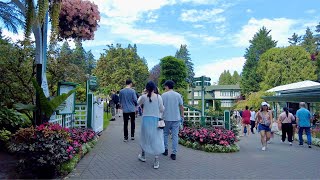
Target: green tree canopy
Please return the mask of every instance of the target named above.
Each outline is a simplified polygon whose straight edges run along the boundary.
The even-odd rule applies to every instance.
[[[269,50],[261,56],[258,67],[257,71],[262,77],[262,81],[260,84],[262,90],[266,90],[276,86],[283,85],[300,81],[309,80],[315,80],[317,77],[315,73],[316,69],[311,60],[310,61],[310,56],[308,52],[302,47],[298,46],[290,46],[285,48],[273,48]]]
[[[301,46],[305,48],[307,52],[309,52],[311,54],[315,53],[317,49],[316,39],[313,35],[313,33],[310,29],[309,26],[306,30],[306,32],[304,36],[303,35],[303,40],[301,44]]]
[[[301,40],[301,36],[297,35],[299,34],[294,33],[291,38],[288,38],[289,41],[288,41],[290,45],[294,45],[292,46],[298,45]]]
[[[241,77],[237,71],[234,71],[233,75],[232,76],[233,80],[233,84],[240,84],[241,80]]]
[[[176,84],[176,88],[187,88],[186,75],[187,77],[187,68],[183,60],[175,58],[176,57],[171,56],[167,56],[163,58],[160,61],[161,72],[160,77],[160,82],[161,86],[166,80],[171,80],[175,82]]]
[[[230,70],[224,70],[223,74],[222,72],[219,78],[218,84],[221,85],[232,85],[234,81],[232,76],[230,72],[228,71]]]
[[[194,70],[194,66],[193,68],[194,64],[192,62],[189,52],[187,48],[187,45],[181,45],[179,51],[178,49],[175,55],[176,58],[181,59],[185,62],[187,69],[187,81],[189,84],[193,82],[194,76],[195,75]]]
[[[250,46],[246,50],[246,52],[244,56],[246,60],[242,72],[241,85],[242,91],[245,95],[251,92],[256,92],[260,90],[260,88],[259,84],[262,80],[261,75],[257,73],[257,66],[261,55],[269,49],[275,47],[276,47],[277,42],[273,40],[270,34],[270,30],[268,30],[264,27],[262,27],[254,36],[252,40],[248,41],[250,42]]]
[[[109,93],[111,89],[119,90],[125,86],[125,82],[127,79],[131,79],[136,89],[136,91],[141,92],[145,87],[149,74],[147,65],[144,59],[139,57],[137,53],[136,46],[132,47],[128,46],[128,48],[124,48],[119,44],[115,45],[117,46],[108,45],[108,49],[105,50],[105,53],[102,53],[97,63],[97,67],[93,71],[96,76],[97,76],[99,84],[99,91],[105,93]]]

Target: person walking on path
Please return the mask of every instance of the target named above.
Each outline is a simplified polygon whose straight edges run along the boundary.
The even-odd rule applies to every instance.
[[[184,109],[183,102],[181,94],[178,93],[173,90],[174,86],[174,82],[170,80],[167,80],[164,84],[166,92],[162,95],[162,97],[165,109],[163,115],[163,117],[165,122],[164,135],[164,140],[165,152],[162,154],[166,156],[168,155],[168,137],[171,130],[172,140],[172,152],[171,156],[170,156],[172,160],[176,160],[176,156],[178,143],[178,135],[181,119],[183,119],[184,113]]]
[[[242,113],[242,137],[244,134],[244,129],[246,128],[248,135],[250,134],[249,128],[250,124],[250,122],[251,114],[249,110],[248,111],[249,107],[247,106],[246,106],[244,111]]]
[[[117,114],[120,118],[121,115],[120,110],[120,106],[121,106],[119,101],[116,105],[116,116]],[[121,92],[117,91],[116,94],[118,97],[119,99],[119,93]]]
[[[111,121],[115,121],[116,109],[116,107],[119,103],[119,97],[115,92],[113,89],[112,92],[110,104],[112,117]]]
[[[155,155],[154,166],[155,170],[159,168],[159,155],[165,151],[164,145],[163,134],[163,129],[158,128],[158,122],[161,117],[161,114],[164,110],[163,102],[161,96],[155,93],[156,86],[153,81],[149,81],[146,86],[147,93],[139,97],[138,102],[139,105],[144,105],[144,113],[142,118],[141,129],[140,141],[140,145],[142,149],[142,153],[138,157],[140,161],[144,162],[146,161],[145,152],[150,154]]]
[[[296,120],[298,125],[299,145],[303,146],[303,140],[302,135],[304,130],[307,136],[308,147],[311,148],[311,134],[310,130],[311,124],[311,116],[310,111],[306,109],[306,104],[305,102],[301,102],[299,103],[300,109],[297,111],[296,116]]]
[[[250,118],[251,132],[252,134],[256,134],[254,132],[255,125],[256,113],[253,108],[252,106],[250,109]]]
[[[123,125],[124,135],[124,142],[127,142],[128,140],[128,124],[129,118],[131,121],[131,140],[134,140],[135,128],[135,114],[136,110],[137,100],[136,92],[131,88],[133,83],[132,82],[131,80],[126,80],[126,87],[120,91],[119,96],[121,106],[123,113],[124,127]]]
[[[268,110],[268,105],[266,102],[262,102],[261,106],[261,110],[258,112],[257,116],[258,120],[257,123],[259,123],[258,130],[260,133],[261,138],[262,150],[264,151],[266,150],[267,142],[268,141],[270,140],[271,134],[272,117],[272,113]]]
[[[286,142],[285,141],[287,135],[288,140],[290,145],[292,145],[292,140],[293,132],[292,121],[296,120],[292,113],[291,114],[286,106],[285,108],[284,106],[283,111],[279,116],[278,121],[279,122],[281,123],[282,135],[282,142]]]

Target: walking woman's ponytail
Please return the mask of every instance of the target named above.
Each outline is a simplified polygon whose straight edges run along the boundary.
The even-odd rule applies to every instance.
[[[146,86],[146,89],[148,93],[147,96],[149,98],[149,102],[152,102],[151,97],[153,91],[155,91],[156,87],[155,83],[153,81],[149,81]]]

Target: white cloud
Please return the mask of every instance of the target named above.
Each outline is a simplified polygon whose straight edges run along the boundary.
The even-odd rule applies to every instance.
[[[247,9],[246,12],[248,13],[252,13],[252,10],[251,9]]]
[[[167,5],[172,5],[177,2],[174,0],[155,0],[151,1],[139,0],[134,1],[122,0],[112,0],[108,1],[102,0],[91,0],[99,6],[99,9],[102,14],[100,25],[105,26],[110,29],[111,33],[119,37],[130,41],[133,43],[147,44],[168,45],[178,47],[182,44],[188,44],[187,40],[183,36],[176,34],[165,32],[159,32],[149,29],[141,29],[135,27],[135,23],[146,15],[150,17],[149,22],[153,22],[159,17],[151,12],[157,10]]]
[[[147,14],[147,18],[146,22],[148,23],[152,23],[156,22],[159,16],[159,15],[156,14],[152,12],[150,12]]]
[[[306,10],[305,13],[309,14],[313,14],[317,12],[316,11],[315,9],[308,9],[310,10]]]
[[[215,22],[220,23],[218,22],[223,22],[226,20],[225,17],[218,15],[224,12],[224,9],[218,8],[213,8],[215,9],[199,10],[194,9],[188,10],[183,10],[181,15],[180,18],[182,21],[191,22],[207,21],[211,22]]]
[[[199,28],[198,29],[206,27],[205,26],[200,24],[196,24],[192,26],[195,28]]]
[[[279,46],[283,46],[288,45],[288,37],[289,37],[295,32],[300,31],[301,27],[303,27],[306,22],[305,22],[298,20],[284,18],[266,19],[259,19],[251,18],[246,25],[243,26],[238,34],[237,33],[233,39],[233,41],[234,45],[240,47],[245,47],[249,46],[249,42],[257,31],[264,26],[269,30],[271,30],[271,34],[273,39],[279,42],[276,44]]]
[[[181,3],[190,3],[198,5],[206,5],[213,4],[217,4],[219,0],[180,0]]]
[[[211,78],[212,80],[212,82],[218,82],[220,74],[225,70],[229,70],[232,74],[235,70],[236,71],[240,74],[242,71],[243,66],[245,62],[245,61],[244,57],[232,57],[234,58],[226,59],[214,60],[213,62],[209,62],[209,63],[197,66],[195,66],[195,72],[196,72],[195,76],[200,76],[204,75]]]
[[[206,44],[210,44],[218,41],[222,39],[220,37],[205,35],[207,34],[197,34],[190,32],[185,32],[185,34],[189,37],[195,38],[195,39],[199,40],[199,39],[203,41]]]

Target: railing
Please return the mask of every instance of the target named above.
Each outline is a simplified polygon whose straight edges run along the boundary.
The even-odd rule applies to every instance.
[[[57,123],[64,127],[70,128],[73,127],[87,127],[87,105],[85,104],[76,104],[75,109],[75,114],[61,115],[54,115],[51,117],[49,122],[53,123]]]
[[[184,109],[184,113],[185,119],[186,121],[190,121],[194,124],[200,124],[201,118],[201,111],[197,109],[190,106],[185,105]],[[205,116],[205,124],[217,127],[225,127],[224,117],[214,117],[206,115]]]

